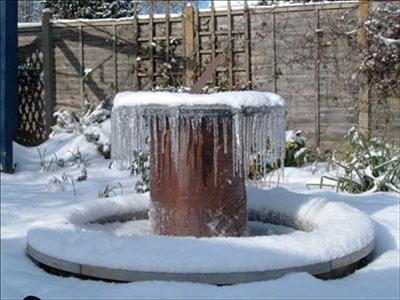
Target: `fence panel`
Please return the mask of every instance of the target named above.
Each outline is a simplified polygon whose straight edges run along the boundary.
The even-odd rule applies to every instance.
[[[232,9],[229,4],[226,10],[216,10],[212,4],[210,10],[201,10],[198,3],[192,1],[192,6],[187,6],[181,1],[171,1],[155,2],[143,2],[136,3],[134,9],[135,17],[117,20],[58,20],[50,23],[54,68],[54,93],[55,109],[69,109],[80,112],[85,101],[94,102],[113,98],[117,92],[125,90],[150,90],[158,87],[191,85],[220,52],[226,56],[226,64],[218,67],[210,82],[222,90],[239,90],[250,89],[276,92],[286,98],[289,108],[288,128],[295,130],[303,130],[313,145],[327,149],[342,139],[343,134],[352,126],[356,125],[358,119],[356,107],[358,99],[358,91],[345,90],[344,79],[356,64],[344,43],[335,38],[330,25],[341,15],[347,13],[356,19],[358,3],[320,4],[270,8],[266,7],[248,8],[247,3],[243,9]],[[20,29],[20,40],[24,39],[26,29]],[[352,25],[344,22],[344,26]]]

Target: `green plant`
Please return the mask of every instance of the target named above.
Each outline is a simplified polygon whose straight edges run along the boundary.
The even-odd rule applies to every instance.
[[[285,160],[284,162],[286,167],[299,167],[303,165],[307,158],[307,154],[310,152],[306,146],[306,138],[302,135],[302,131],[298,130],[300,131],[296,131],[295,135],[291,135],[286,141],[286,146],[285,144],[286,152]]]
[[[372,137],[364,135],[352,128],[348,132],[345,137],[349,144],[343,161],[333,161],[343,172],[336,176],[323,176],[321,179],[321,187],[323,184],[324,179],[333,180],[336,184],[337,190],[353,193],[360,193],[368,191],[390,191],[400,193],[400,148]]]
[[[59,158],[55,152],[53,156],[49,161],[46,157],[46,153],[47,149],[42,150],[37,146],[37,151],[39,156],[41,169],[43,171],[55,171],[59,168],[63,168],[69,166],[77,166],[79,169],[81,166],[85,167],[89,166],[89,159],[87,154],[82,154],[78,148],[76,152],[68,151],[72,155],[67,159]]]
[[[134,159],[130,167],[131,175],[136,175],[140,176],[140,178],[136,183],[135,188],[136,192],[140,193],[144,193],[148,191],[149,191],[150,187],[149,188],[150,180],[150,154],[146,152],[139,152],[135,151],[134,154]]]
[[[123,188],[121,184],[122,183],[118,183],[118,186],[114,186],[107,184],[103,190],[99,190],[98,195],[99,198],[109,198],[111,195],[112,194],[115,196],[117,196],[117,194],[116,190],[120,187],[121,195],[123,194]]]

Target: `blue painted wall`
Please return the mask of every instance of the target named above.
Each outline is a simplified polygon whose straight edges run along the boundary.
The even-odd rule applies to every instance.
[[[0,3],[0,100],[1,104],[0,109],[0,144],[1,166],[1,170],[8,172],[13,171],[12,147],[12,143],[16,133],[17,115],[17,69],[18,65],[17,58],[17,0],[1,0]]]

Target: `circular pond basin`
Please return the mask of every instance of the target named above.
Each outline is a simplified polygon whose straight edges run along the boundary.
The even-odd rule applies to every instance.
[[[216,284],[231,284],[265,280],[278,278],[290,272],[307,272],[321,278],[335,278],[347,275],[366,263],[371,256],[374,244],[374,226],[368,216],[349,206],[338,202],[329,202],[321,198],[289,192],[281,187],[269,191],[252,188],[248,188],[248,226],[250,234],[242,237],[179,237],[154,235],[151,231],[146,219],[150,202],[149,196],[134,195],[89,201],[70,208],[60,213],[59,222],[29,231],[27,253],[38,264],[48,270],[60,274],[124,282],[146,280],[161,280],[186,281]],[[136,229],[123,227],[129,223]]]

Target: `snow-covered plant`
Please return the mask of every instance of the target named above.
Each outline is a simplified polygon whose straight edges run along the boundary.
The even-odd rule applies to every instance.
[[[76,177],[76,180],[77,182],[86,181],[88,177],[86,167],[84,167],[81,169],[81,173]]]
[[[43,171],[54,171],[60,168],[68,167],[73,166],[77,166],[79,169],[82,165],[83,168],[89,166],[89,159],[87,154],[83,154],[78,148],[75,152],[69,151],[70,154],[69,157],[59,158],[56,153],[50,159],[46,158],[47,149],[42,150],[37,146],[37,151],[39,156],[41,169]]]
[[[286,142],[285,146],[286,150],[285,162],[285,166],[290,167],[299,167],[303,165],[306,161],[309,151],[306,145],[306,138],[302,135],[302,131],[300,129],[294,133],[290,131],[288,133],[286,136]]]
[[[54,113],[54,117],[56,118],[56,125],[52,127],[52,135],[62,132],[70,133],[75,132],[81,132],[82,128],[80,124],[79,119],[74,112],[65,110],[60,110]]]
[[[359,133],[355,128],[351,128],[345,137],[349,145],[345,155],[344,161],[334,161],[341,169],[342,172],[336,177],[330,176],[324,176],[321,181],[325,178],[336,182],[338,190],[345,191],[352,193],[359,193],[367,191],[391,191],[400,193],[400,148],[384,142],[376,138],[372,138]]]
[[[99,198],[108,198],[113,195],[113,196],[117,196],[117,190],[120,189],[120,193],[122,196],[123,192],[123,188],[121,184],[122,183],[118,183],[118,186],[109,185],[109,184],[105,186],[106,187],[102,190],[99,190],[98,195]]]
[[[83,73],[82,79],[85,81],[90,81],[88,80],[92,79],[93,71],[93,69],[89,68],[85,68],[84,72]]]
[[[106,101],[101,101],[96,105],[85,100],[85,104],[84,113],[80,119],[80,124],[83,126],[89,126],[93,124],[98,124],[110,118],[111,114],[111,105]]]
[[[47,149],[44,149],[43,151],[38,147],[37,146],[37,151],[39,156],[41,169],[43,171],[50,171],[50,170],[54,171],[57,167],[59,168],[63,168],[65,165],[65,160],[62,158],[58,158],[56,154],[49,160],[46,159],[46,153]]]
[[[134,158],[130,167],[131,175],[135,175],[140,176],[140,178],[137,182],[135,186],[135,188],[136,192],[140,193],[144,193],[150,190],[150,154],[147,152],[139,152],[135,151],[134,154]]]
[[[75,185],[75,180],[73,176],[68,174],[64,172],[61,176],[62,177],[58,177],[54,176],[52,180],[49,182],[48,186],[48,190],[50,191],[54,190],[57,186],[61,188],[62,191],[64,191],[64,185],[65,183],[69,183],[72,185],[74,196],[77,196]]]
[[[104,158],[109,159],[111,156],[111,146],[109,138],[100,128],[99,124],[111,118],[111,108],[109,104],[105,101],[101,101],[97,106],[93,107],[94,106],[88,107],[86,113],[81,117],[80,122],[83,127],[83,132],[87,140],[88,141],[95,144],[97,146],[97,150],[102,154]]]
[[[106,159],[110,159],[111,149],[111,145],[108,136],[104,134],[100,127],[101,123],[111,118],[111,105],[106,101],[102,101],[95,105],[85,100],[84,108],[81,116],[78,117],[76,113],[66,110],[57,111],[54,115],[56,118],[56,125],[52,127],[52,135],[63,132],[68,133],[77,133],[84,134],[87,141],[96,145],[98,150]]]
[[[89,159],[87,154],[82,154],[82,152],[78,148],[75,152],[71,151],[68,152],[71,154],[71,155],[68,161],[70,162],[70,165],[75,165],[78,167],[82,166],[86,167],[89,166]]]

